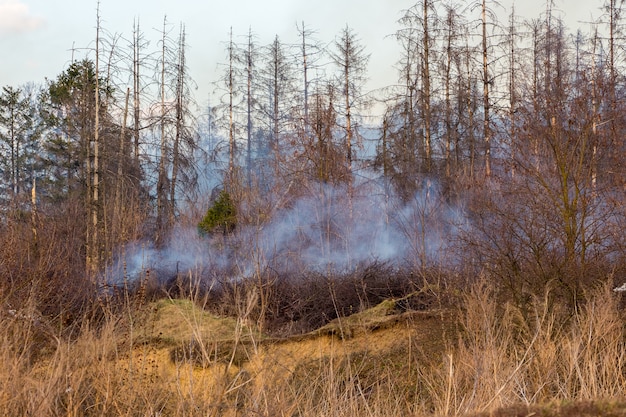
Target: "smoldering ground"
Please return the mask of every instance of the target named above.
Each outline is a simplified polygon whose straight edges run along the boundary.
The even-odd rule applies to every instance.
[[[402,200],[391,191],[391,187],[378,180],[363,180],[351,187],[320,184],[309,188],[307,193],[274,209],[264,220],[255,224],[239,225],[234,233],[203,236],[194,228],[175,227],[166,244],[158,248],[150,241],[131,243],[121,249],[114,263],[108,268],[106,276],[109,283],[118,284],[125,280],[135,280],[150,270],[161,282],[176,276],[196,276],[207,282],[217,277],[235,280],[251,277],[269,270],[282,274],[296,274],[314,272],[323,274],[344,273],[369,263],[380,262],[399,267],[406,266],[417,268],[442,262],[463,218],[461,209],[450,206],[446,201],[438,184],[434,181],[424,181],[420,190],[410,199]]]

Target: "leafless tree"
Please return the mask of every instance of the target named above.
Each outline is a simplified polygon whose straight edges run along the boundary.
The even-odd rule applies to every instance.
[[[369,59],[369,55],[351,28],[347,26],[342,31],[334,45],[335,49],[331,53],[332,60],[339,70],[338,79],[338,83],[342,96],[342,111],[345,125],[343,127],[345,134],[346,158],[349,172],[352,173],[353,167],[353,152],[354,140],[356,136],[355,131],[355,112],[365,104],[365,97],[363,89],[367,73],[367,66]]]

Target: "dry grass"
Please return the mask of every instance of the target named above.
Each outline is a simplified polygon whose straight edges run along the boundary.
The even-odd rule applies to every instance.
[[[618,296],[605,287],[590,294],[578,312],[559,311],[545,300],[537,299],[523,310],[508,304],[497,304],[492,287],[481,282],[465,296],[458,310],[441,310],[426,312],[397,312],[392,300],[348,318],[338,319],[323,328],[306,335],[277,339],[262,335],[248,317],[254,294],[241,301],[239,318],[223,318],[212,315],[191,300],[161,300],[144,305],[128,303],[122,312],[109,312],[97,326],[86,319],[71,338],[53,328],[33,310],[4,311],[0,317],[0,358],[4,366],[0,376],[0,409],[5,416],[45,416],[312,416],[485,415],[504,416],[539,415],[625,415],[621,397],[626,390],[624,320],[618,305]]]

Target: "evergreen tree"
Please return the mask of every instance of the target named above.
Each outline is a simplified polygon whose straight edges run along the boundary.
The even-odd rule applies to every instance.
[[[41,125],[39,121],[33,90],[28,88],[16,88],[9,86],[4,86],[0,95],[0,174],[3,180],[0,186],[3,198],[10,199],[14,201],[29,188],[37,169],[37,156],[39,149],[39,141],[41,134]]]

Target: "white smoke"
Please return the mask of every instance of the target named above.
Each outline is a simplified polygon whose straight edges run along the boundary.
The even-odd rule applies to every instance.
[[[269,269],[284,273],[295,273],[307,271],[326,272],[348,272],[361,265],[376,262],[411,265],[417,267],[437,264],[457,230],[453,221],[459,214],[446,204],[439,187],[435,182],[425,181],[420,191],[409,201],[402,201],[379,181],[370,180],[354,185],[351,193],[346,186],[318,185],[314,191],[273,212],[271,218],[256,226],[239,227],[233,236],[201,237],[196,229],[178,229],[173,231],[171,240],[158,250],[150,241],[126,246],[108,275],[117,278],[108,280],[120,282],[122,276],[132,280],[149,270],[159,271],[161,279],[183,274],[231,274],[233,279],[253,276]]]

